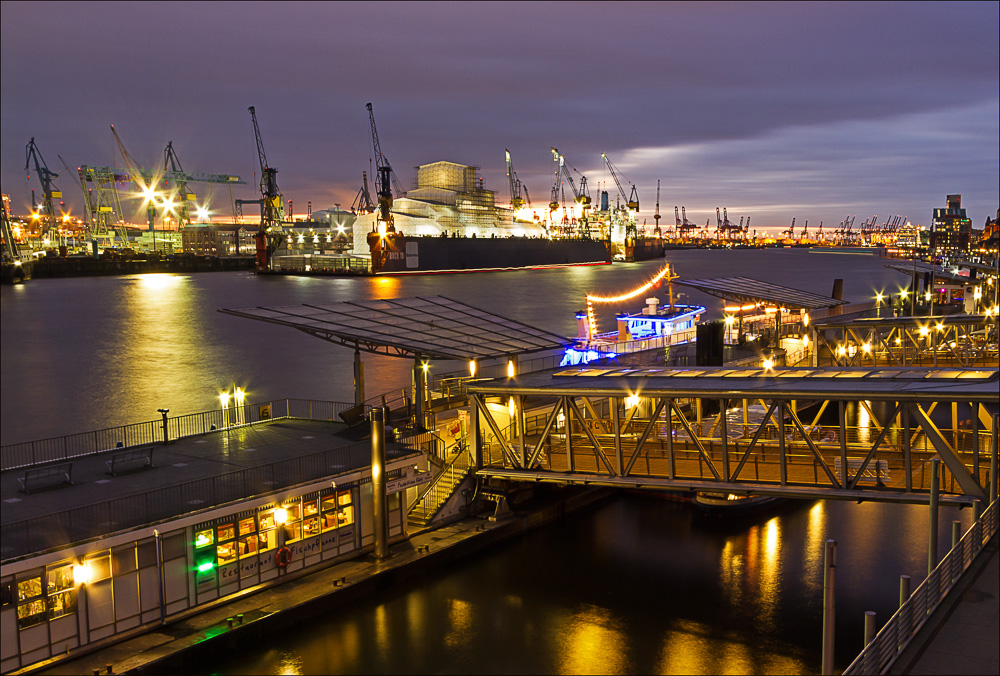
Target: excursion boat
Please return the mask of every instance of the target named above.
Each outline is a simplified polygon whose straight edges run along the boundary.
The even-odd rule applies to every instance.
[[[575,344],[566,350],[561,366],[584,364],[603,358],[612,358],[625,354],[670,346],[695,340],[697,322],[706,310],[705,306],[674,304],[671,283],[674,278],[667,263],[662,270],[647,283],[625,294],[607,297],[587,294],[587,311],[577,313],[578,335]],[[639,312],[617,314],[617,331],[600,333],[596,332],[595,304],[611,304],[620,303],[640,296],[660,286],[665,281],[668,288],[668,302],[662,305],[656,296],[646,297],[646,306]]]
[[[729,493],[705,492],[697,492],[693,500],[694,505],[705,514],[714,515],[745,515],[754,514],[781,503],[785,499],[773,496],[751,495],[737,495]]]

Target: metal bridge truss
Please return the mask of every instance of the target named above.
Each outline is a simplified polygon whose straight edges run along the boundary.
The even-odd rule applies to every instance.
[[[998,319],[987,315],[959,315],[940,317],[907,317],[884,319],[862,319],[841,323],[817,323],[812,326],[813,366],[830,363],[839,367],[867,366],[922,367],[932,366],[993,367],[998,366]]]
[[[538,481],[649,489],[723,492],[735,495],[767,495],[929,503],[932,458],[943,460],[940,501],[967,505],[977,498],[985,503],[988,483],[996,473],[998,447],[995,397],[989,411],[987,403],[906,397],[876,402],[858,399],[828,399],[805,401],[795,395],[756,397],[749,393],[720,393],[700,398],[665,396],[635,400],[625,391],[621,396],[595,397],[555,391],[549,396],[493,396],[484,392],[472,394],[474,446],[480,475],[511,480]]]

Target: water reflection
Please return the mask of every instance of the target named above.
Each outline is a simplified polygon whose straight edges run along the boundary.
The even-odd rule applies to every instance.
[[[628,672],[625,656],[627,645],[620,627],[620,621],[604,608],[588,605],[577,609],[568,620],[568,625],[558,632],[563,645],[557,672],[567,674],[619,674]]]

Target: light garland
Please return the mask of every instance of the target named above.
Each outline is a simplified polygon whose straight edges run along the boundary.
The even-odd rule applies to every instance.
[[[640,295],[650,290],[664,277],[670,273],[670,268],[668,263],[654,278],[644,285],[620,296],[608,297],[595,296],[588,294],[587,297],[588,302],[609,303],[615,303],[625,301]]]

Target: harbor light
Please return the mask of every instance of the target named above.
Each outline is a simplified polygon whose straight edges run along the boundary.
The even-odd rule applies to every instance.
[[[477,365],[475,360],[470,360],[469,363],[469,368],[470,376],[474,378],[476,374]]]
[[[635,408],[639,405],[640,399],[638,394],[633,394],[626,398],[625,403],[627,409]]]
[[[908,289],[900,289],[900,295],[902,300],[905,301],[907,298],[909,293]]]
[[[862,346],[862,348],[863,352],[867,353],[871,351],[871,344],[866,342]]]
[[[245,391],[241,388],[237,387],[235,390],[235,401],[237,406],[243,406],[245,399]]]
[[[220,401],[223,409],[228,409],[229,403],[231,396],[228,391],[223,391],[219,396]]]
[[[510,397],[508,404],[508,411],[512,419],[516,413],[517,408],[516,403],[514,397]]]
[[[772,359],[770,358],[766,358],[762,363],[762,367],[766,370],[770,370],[773,368],[774,364]]]
[[[288,511],[284,508],[279,508],[274,511],[275,523],[278,525],[282,525],[287,522],[288,516]]]
[[[515,375],[515,366],[513,360],[508,360],[507,369],[507,377],[512,379]]]
[[[919,330],[919,335],[923,337],[925,337],[928,335],[929,331],[928,327],[924,326],[921,326]]]

